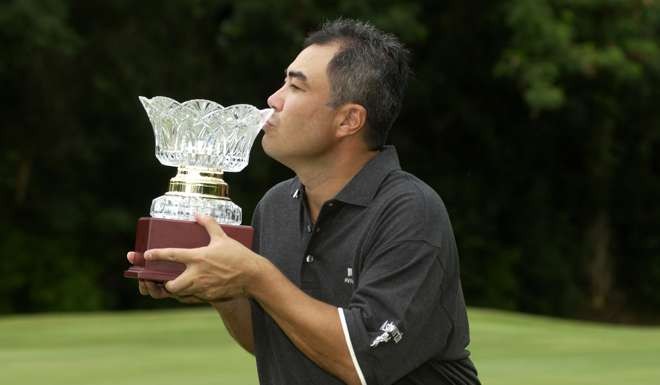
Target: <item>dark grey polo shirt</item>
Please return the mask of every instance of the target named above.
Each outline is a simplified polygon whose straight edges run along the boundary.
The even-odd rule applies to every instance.
[[[427,185],[412,175],[401,170],[394,147],[384,147],[336,196],[322,207],[316,223],[311,222],[303,187],[297,177],[280,183],[267,192],[258,205],[253,218],[255,251],[269,259],[290,280],[310,296],[337,307],[346,341],[362,384],[376,385],[397,384],[479,384],[475,368],[468,357],[469,329],[459,275],[458,255],[448,214],[439,196]],[[259,379],[262,385],[325,384],[341,384],[338,379],[321,369],[298,350],[273,320],[257,303],[253,302],[252,319]]]

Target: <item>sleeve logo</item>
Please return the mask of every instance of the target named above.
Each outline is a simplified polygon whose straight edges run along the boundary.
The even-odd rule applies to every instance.
[[[402,339],[403,334],[392,321],[386,321],[381,325],[380,329],[383,333],[377,336],[372,342],[370,346],[373,348],[377,346],[382,343],[386,343],[393,339],[396,344]]]

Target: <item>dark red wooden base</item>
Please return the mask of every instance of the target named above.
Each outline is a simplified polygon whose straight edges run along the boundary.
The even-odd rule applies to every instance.
[[[141,217],[137,223],[135,247],[136,257],[134,261],[134,265],[124,272],[124,277],[129,278],[162,282],[174,279],[185,270],[185,265],[178,263],[166,261],[145,261],[142,254],[147,250],[157,248],[195,248],[208,245],[210,238],[204,227],[193,221],[163,219],[148,217]],[[226,234],[250,248],[252,248],[253,228],[249,226],[221,225]]]

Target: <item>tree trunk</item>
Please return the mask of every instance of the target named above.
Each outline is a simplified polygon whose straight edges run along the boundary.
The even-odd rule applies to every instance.
[[[15,201],[18,208],[19,207],[22,206],[25,200],[27,193],[30,179],[31,175],[32,163],[31,157],[21,157],[18,163],[16,175]]]
[[[590,304],[592,309],[598,312],[603,310],[609,301],[613,283],[612,257],[610,253],[611,233],[611,227],[609,221],[609,214],[602,208],[586,232],[588,250],[587,271],[590,287]]]

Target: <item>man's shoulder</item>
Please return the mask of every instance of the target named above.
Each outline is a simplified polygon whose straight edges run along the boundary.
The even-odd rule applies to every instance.
[[[381,231],[385,234],[399,234],[398,238],[423,240],[434,245],[440,245],[443,238],[452,233],[451,224],[448,213],[443,201],[435,190],[426,183],[412,174],[401,170],[396,170],[389,174],[381,186],[372,203],[372,208],[378,215]]]
[[[434,211],[446,211],[443,200],[434,188],[411,173],[401,170],[397,170],[390,173],[381,187],[378,196],[387,201],[382,203],[390,204],[395,203],[404,203],[409,209],[418,210],[425,212],[429,210]]]

